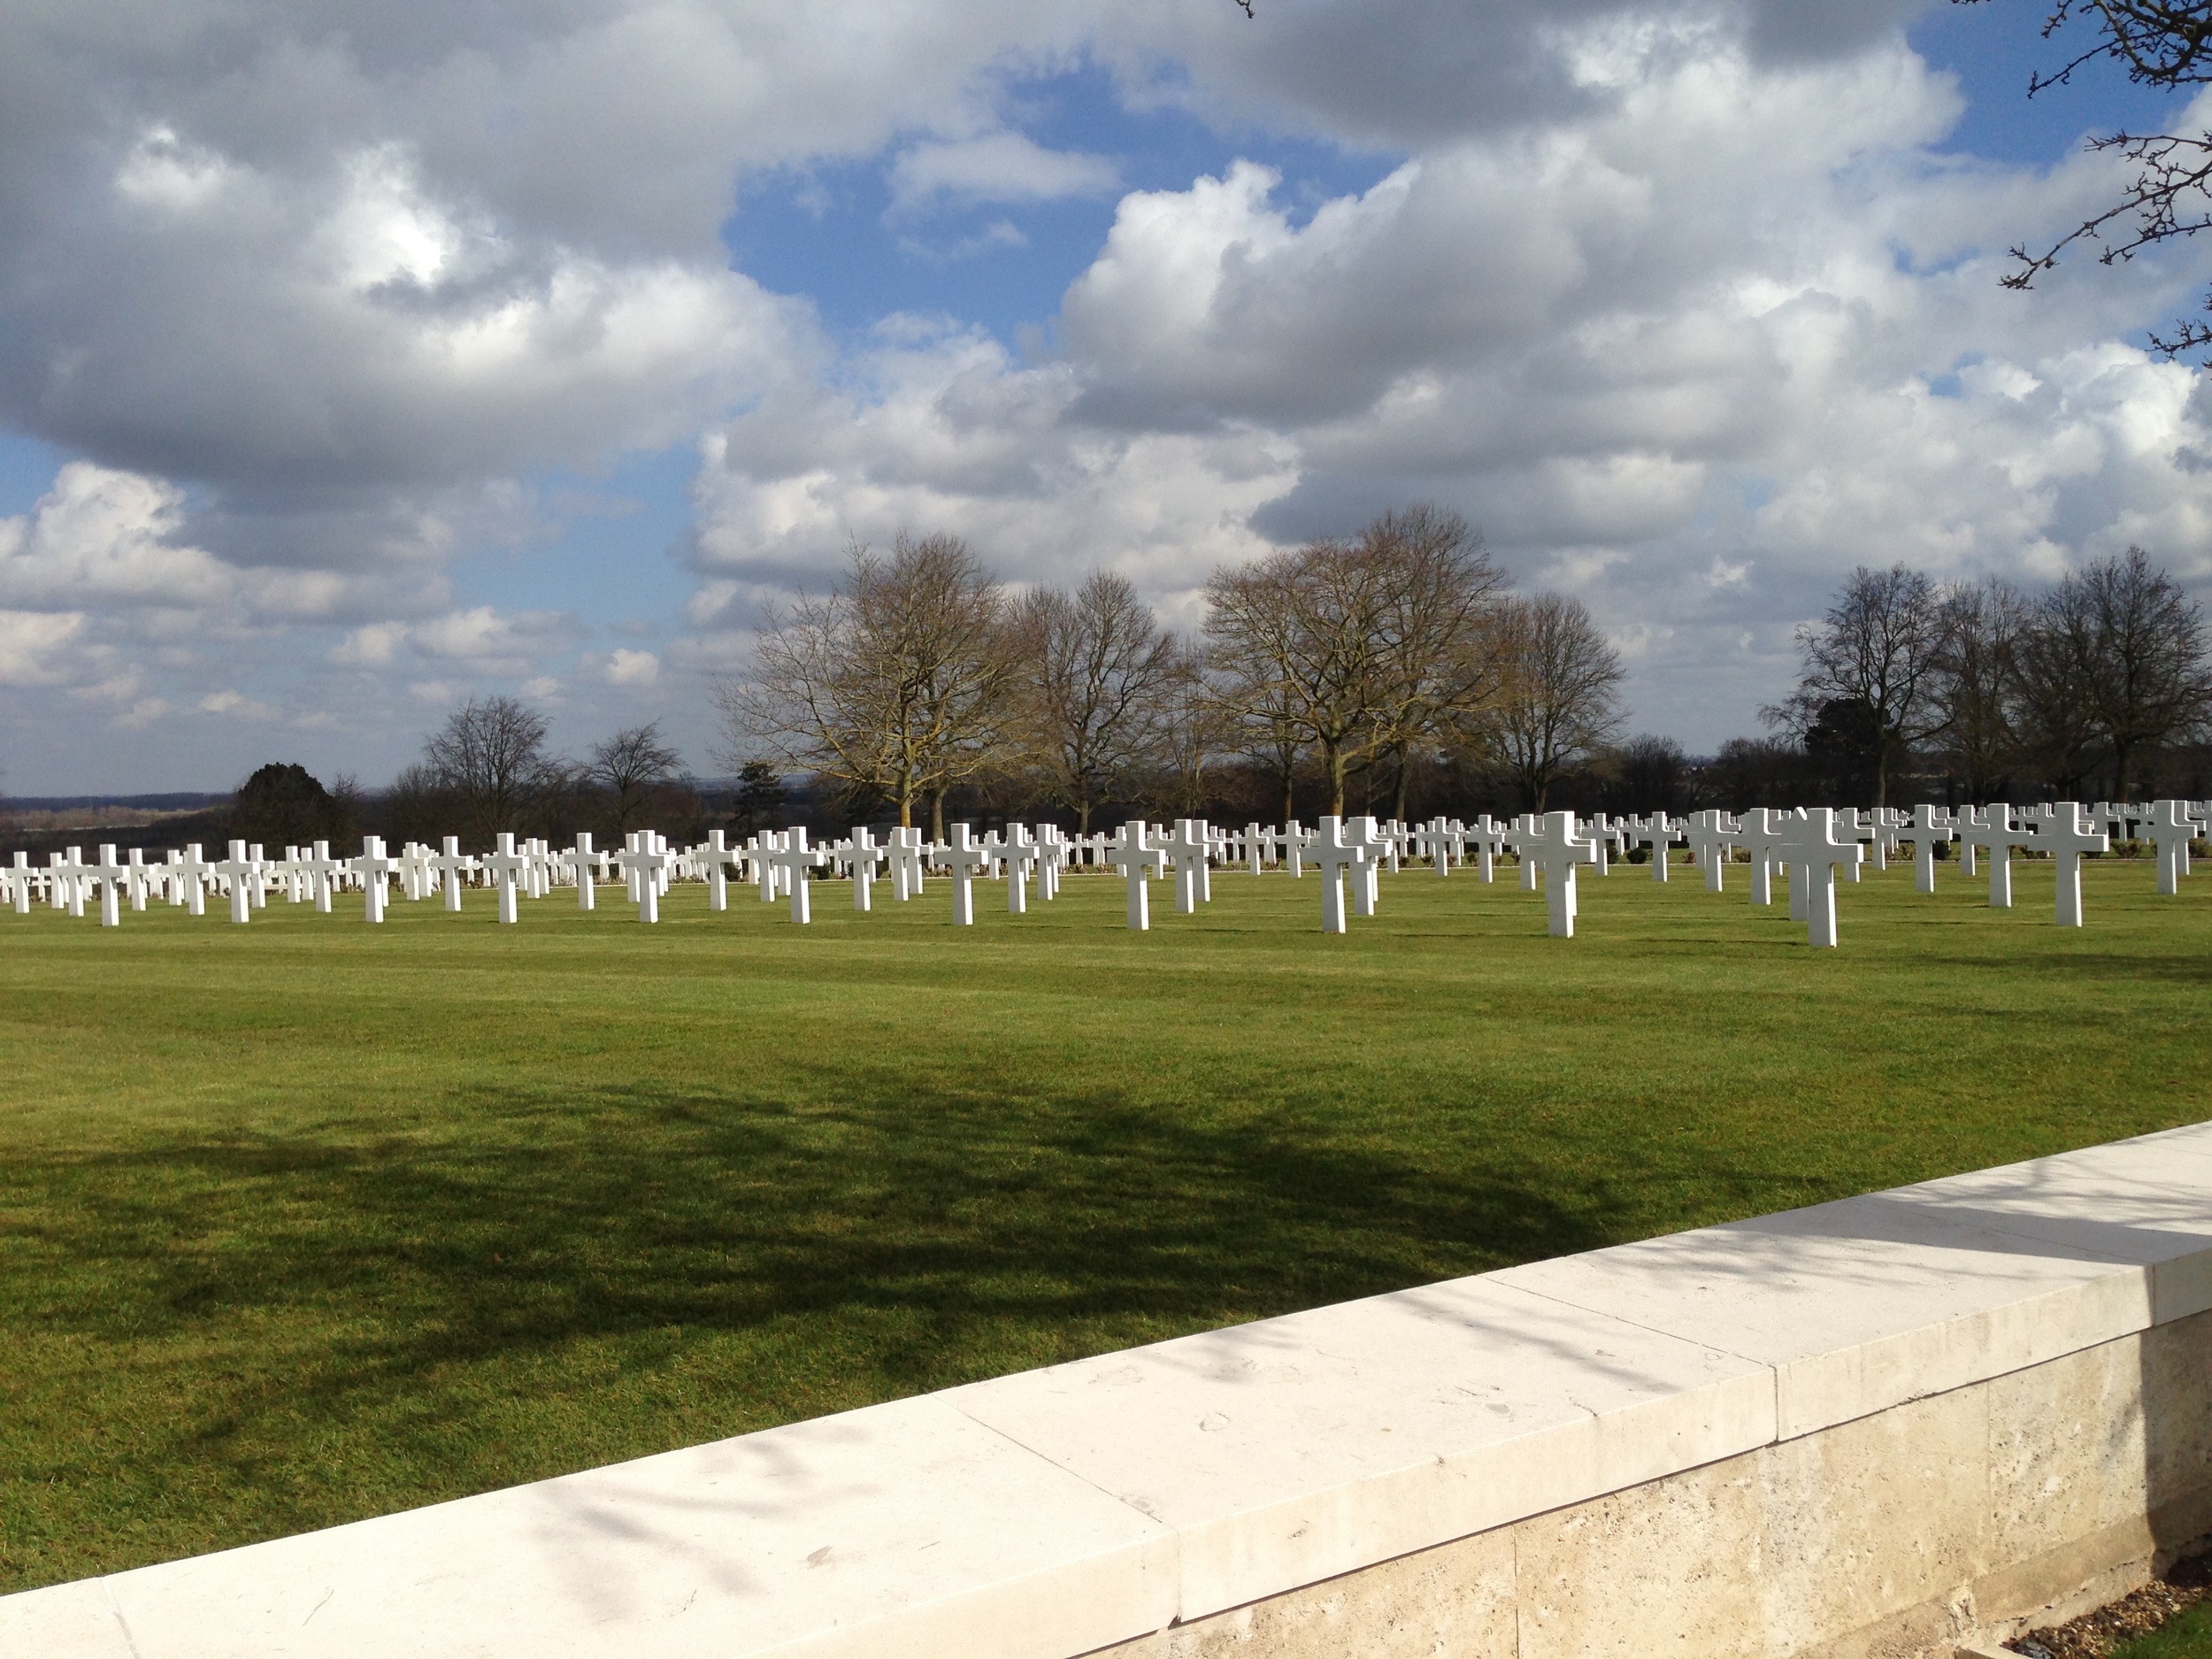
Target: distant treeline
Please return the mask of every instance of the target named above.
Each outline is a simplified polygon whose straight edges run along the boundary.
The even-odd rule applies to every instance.
[[[1619,814],[1769,807],[2212,797],[2212,674],[2200,607],[2139,549],[2095,561],[2032,594],[1993,580],[1944,585],[1905,566],[1855,570],[1822,618],[1800,629],[1801,675],[1791,695],[1762,712],[1769,730],[1695,757],[1665,736],[1624,736],[1623,664],[1577,600],[1509,592],[1463,520],[1431,507],[1381,516],[1355,538],[1317,541],[1213,573],[1196,637],[1170,634],[1124,578],[1099,572],[1073,590],[1009,588],[954,537],[898,538],[887,558],[857,547],[827,594],[766,618],[749,670],[718,682],[720,785],[694,780],[656,723],[618,732],[576,759],[553,753],[544,717],[511,696],[474,697],[425,737],[421,757],[378,794],[278,763],[256,771],[225,807],[146,826],[131,845],[242,840],[269,848],[379,833],[391,845],[455,836],[476,852],[503,831],[562,841],[588,830],[609,846],[647,826],[681,841],[800,823],[822,834],[856,825],[1050,822],[1078,831],[1131,816],[1269,824],[1344,811],[1414,820],[1559,809]],[[55,824],[12,838],[34,851],[125,837]]]

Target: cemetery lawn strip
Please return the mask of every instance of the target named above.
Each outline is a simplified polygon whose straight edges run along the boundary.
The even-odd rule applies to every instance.
[[[2053,927],[2048,866],[2020,864],[2009,913],[1946,866],[1932,899],[1901,868],[1841,889],[1842,950],[1814,953],[1783,914],[1631,866],[1584,883],[1578,940],[1548,940],[1541,896],[1412,868],[1385,881],[1380,915],[1339,940],[1317,933],[1317,882],[1217,872],[1210,907],[1180,918],[1159,883],[1150,934],[1123,930],[1120,882],[1085,874],[1018,919],[981,883],[974,929],[951,928],[947,887],[855,918],[840,883],[818,887],[811,929],[737,891],[722,916],[680,887],[653,930],[611,896],[589,917],[557,896],[500,929],[483,895],[460,915],[397,902],[385,927],[275,904],[246,928],[159,910],[109,932],[43,910],[0,926],[0,1593],[250,1541],[1178,1333],[2147,1132],[2207,1117],[2212,879],[2160,901],[2147,864],[2091,863],[2085,931]]]

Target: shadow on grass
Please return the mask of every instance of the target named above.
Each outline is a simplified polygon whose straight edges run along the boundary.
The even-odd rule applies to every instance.
[[[291,1368],[232,1393],[218,1437],[279,1392],[288,1410],[334,1414],[365,1393],[390,1397],[466,1368],[641,1333],[787,1331],[789,1339],[842,1355],[857,1394],[879,1399],[1138,1339],[1288,1310],[1606,1242],[1613,1210],[1604,1194],[1477,1169],[1437,1170],[1390,1153],[1333,1143],[1291,1121],[1196,1124],[1102,1094],[1011,1110],[912,1090],[851,1109],[768,1107],[729,1094],[637,1086],[554,1102],[515,1091],[471,1090],[466,1138],[343,1146],[303,1141],[196,1140],[12,1165],[0,1179],[0,1200],[45,1263],[11,1291],[18,1327],[159,1344],[233,1319],[329,1329]],[[742,1389],[769,1421],[826,1409],[803,1386],[764,1374]]]

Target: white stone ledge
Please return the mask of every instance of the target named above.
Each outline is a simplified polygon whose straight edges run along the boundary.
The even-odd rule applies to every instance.
[[[567,1655],[972,1655],[976,1659],[1060,1659],[2023,1369],[2212,1307],[2212,1124],[1226,1329],[293,1538],[0,1599],[0,1654],[81,1659]]]

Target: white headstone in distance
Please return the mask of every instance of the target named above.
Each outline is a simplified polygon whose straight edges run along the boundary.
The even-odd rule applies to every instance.
[[[1109,864],[1121,873],[1126,884],[1126,926],[1134,931],[1148,931],[1148,879],[1165,872],[1166,855],[1151,836],[1143,819],[1129,819],[1108,844]]]
[[[495,885],[497,894],[497,918],[500,924],[513,925],[518,920],[518,887],[528,863],[526,856],[517,851],[512,832],[499,832],[496,836],[495,849],[484,859],[484,865]]]
[[[1349,872],[1356,881],[1358,867],[1366,856],[1356,833],[1348,837],[1345,820],[1336,815],[1322,816],[1305,855],[1319,868],[1322,891],[1322,925],[1325,934],[1341,934],[1348,931],[1343,878]]]
[[[1007,827],[1001,851],[1008,882],[1008,910],[1010,914],[1025,914],[1028,881],[1040,859],[1041,849],[1025,826],[1010,823]]]
[[[1668,881],[1670,873],[1669,852],[1671,846],[1681,838],[1683,826],[1670,819],[1662,809],[1654,811],[1647,820],[1637,820],[1629,832],[1632,843],[1650,847],[1653,879],[1659,882]]]
[[[1578,837],[1576,815],[1571,811],[1554,811],[1539,817],[1532,816],[1519,841],[1520,855],[1532,869],[1542,869],[1547,891],[1549,933],[1554,937],[1572,938],[1578,912],[1577,865],[1586,864],[1595,866],[1603,839],[1599,836]]]
[[[331,856],[327,841],[317,841],[301,864],[309,882],[311,896],[318,914],[332,914],[334,891],[342,868],[341,862]]]
[[[781,872],[783,882],[790,897],[792,920],[798,925],[810,925],[810,874],[825,858],[821,849],[810,847],[806,826],[797,825],[782,833],[778,849],[769,856]]]
[[[973,899],[972,884],[976,872],[989,861],[989,850],[973,837],[971,826],[963,821],[951,826],[951,840],[942,852],[953,881],[954,921],[956,926],[965,926],[973,925]]]
[[[577,884],[579,911],[589,912],[595,910],[598,872],[596,860],[602,856],[595,852],[593,836],[588,833],[578,833],[572,855]]]
[[[1201,879],[1209,848],[1204,820],[1177,819],[1172,834],[1165,838],[1161,847],[1175,875],[1175,908],[1179,914],[1194,914],[1201,899]]]
[[[2047,852],[2054,857],[2056,872],[2055,921],[2062,927],[2084,926],[2080,870],[2083,854],[2093,852],[2101,854],[2110,850],[2108,833],[2093,827],[2077,803],[2055,803],[2053,813],[2039,821],[2032,848]]]
[[[227,883],[231,921],[237,926],[250,921],[252,896],[251,881],[257,864],[249,857],[247,845],[242,839],[230,841],[228,856],[213,866],[214,872]]]
[[[853,909],[858,912],[872,912],[872,889],[878,865],[884,856],[884,849],[876,843],[870,830],[865,826],[856,826],[844,852],[852,884]]]
[[[617,856],[617,862],[621,865],[641,924],[657,925],[662,876],[672,861],[657,832],[648,830],[631,833],[623,852]]]
[[[119,861],[114,844],[102,844],[98,849],[98,863],[88,867],[88,879],[99,886],[101,908],[100,925],[104,927],[119,927],[123,888],[130,879],[129,867]]]
[[[1752,865],[1750,899],[1754,906],[1765,907],[1772,903],[1771,879],[1783,848],[1786,814],[1774,808],[1755,808],[1745,812],[1740,818],[1740,839],[1751,855]]]
[[[1915,849],[1916,892],[1930,895],[1935,892],[1935,868],[1938,848],[1955,838],[1956,819],[1944,810],[1925,803],[1916,805],[1895,837],[1900,841],[1912,841]]]
[[[1734,845],[1742,836],[1740,826],[1732,822],[1725,810],[1707,808],[1690,816],[1684,835],[1698,867],[1703,871],[1707,892],[1724,893],[1725,872]]]
[[[476,861],[460,852],[457,836],[445,836],[442,841],[442,851],[427,860],[427,867],[437,872],[443,896],[443,907],[449,912],[459,912],[463,907],[463,893],[467,876]]]
[[[1468,830],[1469,844],[1476,849],[1478,879],[1484,883],[1494,882],[1496,855],[1506,849],[1505,838],[1509,825],[1494,819],[1487,813],[1479,815]]]
[[[1363,856],[1348,872],[1354,918],[1366,918],[1375,916],[1379,900],[1379,875],[1389,859],[1393,840],[1371,815],[1360,815],[1347,820],[1351,841]]]
[[[1855,867],[1864,856],[1864,849],[1856,833],[1856,825],[1839,825],[1836,812],[1825,807],[1799,810],[1787,820],[1786,850],[1790,864],[1793,892],[1801,885],[1806,888],[1804,910],[1809,927],[1809,943],[1815,947],[1835,948],[1838,943],[1836,904],[1836,872],[1839,866]]]
[[[919,827],[902,826],[893,829],[887,849],[895,899],[902,902],[917,897],[923,890],[926,870],[925,850]]]
[[[387,856],[381,837],[370,836],[364,839],[362,855],[349,862],[349,868],[362,882],[365,902],[365,919],[373,924],[381,924],[385,918],[388,879],[396,865]]]
[[[1962,843],[1986,852],[1989,859],[1989,907],[2009,908],[2012,902],[2010,850],[2032,844],[2032,833],[2016,824],[2009,803],[1997,803],[1986,805],[1972,822],[1961,826],[1957,837]]]
[[[1069,849],[1067,839],[1056,825],[1046,824],[1038,826],[1036,835],[1041,852],[1038,866],[1039,897],[1048,903],[1058,896],[1061,872],[1067,860]]]
[[[192,918],[204,915],[204,899],[210,867],[204,861],[201,843],[192,843],[188,845],[175,867],[188,912]]]
[[[726,831],[718,827],[711,830],[702,858],[708,890],[708,907],[710,912],[721,912],[727,909],[727,884],[731,868],[737,859],[736,850],[726,844]]]
[[[2141,835],[2155,848],[2157,866],[2156,890],[2160,895],[2177,895],[2180,879],[2189,874],[2190,842],[2204,833],[2204,825],[2193,815],[2189,801],[2163,797],[2153,803]]]

